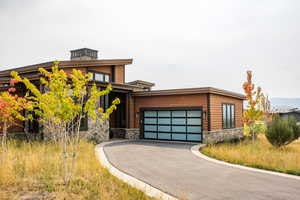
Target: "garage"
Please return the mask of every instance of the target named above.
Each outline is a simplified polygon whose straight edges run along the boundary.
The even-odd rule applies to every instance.
[[[187,141],[198,142],[202,142],[202,111],[201,107],[192,107],[190,108],[142,108],[140,113],[142,114],[141,129],[142,135],[144,139],[161,140]]]

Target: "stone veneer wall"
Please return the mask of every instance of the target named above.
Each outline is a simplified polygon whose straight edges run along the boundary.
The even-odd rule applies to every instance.
[[[236,139],[241,139],[243,136],[243,128],[236,128],[232,129],[224,129],[216,131],[203,131],[203,143],[215,143]],[[139,128],[129,128],[131,129],[123,128],[111,128],[112,136],[113,138],[132,139],[140,139],[140,132]]]
[[[100,143],[100,142],[109,140],[109,121],[107,120],[105,120],[102,122],[98,120],[95,121],[89,118],[88,123],[88,130],[86,131],[81,131],[80,134],[84,137],[88,139],[97,142],[95,143]]]
[[[96,143],[100,143],[100,142],[109,140],[109,121],[107,120],[105,120],[102,122],[98,120],[94,120],[90,118],[88,120],[88,129],[84,131],[80,131],[80,136],[89,140],[95,141]],[[52,140],[56,137],[47,130],[44,128],[43,127],[44,140]]]
[[[140,132],[139,128],[111,128],[112,136],[114,138],[130,139],[133,140],[140,139]]]
[[[203,143],[216,143],[230,140],[237,139],[241,139],[243,136],[243,128],[234,128],[232,129],[225,129],[214,131],[203,131]]]

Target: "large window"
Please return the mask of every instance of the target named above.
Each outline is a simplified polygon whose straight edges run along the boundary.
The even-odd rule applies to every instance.
[[[235,106],[232,104],[228,104],[224,103],[226,104],[222,104],[222,125],[223,129],[235,128]]]
[[[106,82],[106,83],[110,82],[110,74],[98,72],[91,72],[90,71],[91,75],[90,79],[98,82]]]

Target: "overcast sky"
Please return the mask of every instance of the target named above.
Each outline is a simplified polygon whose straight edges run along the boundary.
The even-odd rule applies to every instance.
[[[215,87],[242,93],[241,85],[245,77],[246,70],[250,69],[254,71],[255,81],[267,93],[272,97],[300,97],[300,0],[219,0],[183,0],[179,1],[173,0],[72,0],[68,1],[56,0],[0,0],[0,70],[54,60],[69,60],[69,50],[85,47],[99,50],[99,58],[133,58],[133,64],[127,67],[126,76],[126,81],[140,79],[156,83],[155,89],[184,88],[191,87]]]

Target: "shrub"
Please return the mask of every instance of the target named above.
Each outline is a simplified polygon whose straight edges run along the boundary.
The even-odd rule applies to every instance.
[[[295,119],[291,118],[285,119],[287,118],[282,118],[278,116],[275,116],[273,120],[268,124],[266,132],[266,137],[271,144],[275,147],[279,147],[290,144],[290,143],[299,138],[300,134],[300,128],[296,123]]]

